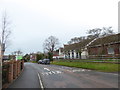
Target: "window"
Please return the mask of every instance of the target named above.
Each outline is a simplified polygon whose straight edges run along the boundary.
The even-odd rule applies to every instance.
[[[114,54],[114,48],[112,47],[108,47],[108,54]]]

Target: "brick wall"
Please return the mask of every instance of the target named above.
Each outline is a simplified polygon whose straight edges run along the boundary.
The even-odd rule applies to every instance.
[[[102,58],[120,58],[120,49],[119,51],[120,47],[119,49],[120,45],[120,44],[111,44],[113,45],[108,45],[100,46],[96,47],[98,46],[94,47],[92,47],[88,48],[89,58],[99,58],[97,59]],[[114,50],[114,54],[108,54],[108,47],[112,47]]]
[[[4,89],[6,86],[6,84],[8,84],[12,82],[14,81],[12,80],[15,80],[20,74],[22,70],[23,72],[24,66],[24,60],[19,61],[21,60],[15,61],[17,60],[10,60],[12,61],[4,62],[3,63],[3,67],[6,65],[8,67],[2,68],[2,71],[4,75],[2,78],[3,81],[4,79],[4,82],[2,86],[3,86]],[[6,70],[6,73],[3,72]]]

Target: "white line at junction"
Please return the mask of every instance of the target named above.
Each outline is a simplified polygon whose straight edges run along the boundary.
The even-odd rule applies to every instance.
[[[38,72],[38,76],[41,89],[44,90],[44,88],[41,78],[39,73]]]

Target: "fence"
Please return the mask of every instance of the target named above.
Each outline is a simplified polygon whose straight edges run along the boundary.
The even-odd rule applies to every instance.
[[[120,54],[112,54],[114,55],[110,54],[112,55],[88,55],[88,59],[120,59]]]
[[[16,61],[14,60],[10,60],[12,61],[4,62],[3,61],[2,70],[2,87],[5,88],[6,88],[6,84],[7,85],[12,82],[14,81],[12,80],[15,80],[20,74],[24,67],[24,60],[19,61],[21,60]]]

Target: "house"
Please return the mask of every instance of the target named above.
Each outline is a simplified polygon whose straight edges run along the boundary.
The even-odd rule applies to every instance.
[[[31,53],[30,56],[30,61],[36,61],[37,59],[37,57],[35,53]]]
[[[105,58],[109,58],[107,59],[112,58],[120,58],[120,32],[119,34],[115,34],[103,37],[97,39],[88,46],[87,47],[89,55],[89,58],[93,59],[94,58],[100,58],[98,59],[102,58],[100,59]]]
[[[63,59],[64,58],[63,49],[62,47],[57,50],[53,52],[53,59]]]
[[[9,55],[4,55],[2,59],[5,60],[10,60]]]
[[[87,59],[88,57],[88,52],[86,46],[87,45],[94,39],[86,39],[82,41],[81,42],[67,45],[64,45],[64,58],[67,59]]]

